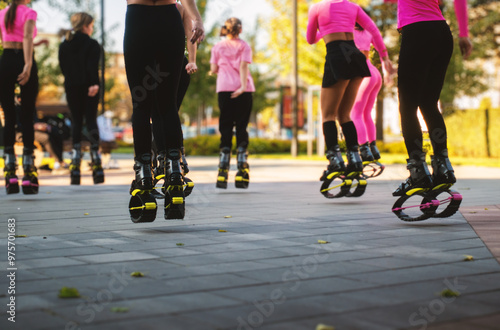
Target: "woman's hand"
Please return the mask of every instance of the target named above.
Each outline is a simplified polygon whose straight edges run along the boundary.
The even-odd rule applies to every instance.
[[[198,69],[196,63],[191,63],[191,62],[187,64],[185,68],[188,74],[192,74],[196,73]]]
[[[92,85],[94,86],[90,86],[88,90],[88,95],[89,97],[93,97],[96,96],[99,90],[99,85]]]
[[[25,64],[23,68],[23,71],[18,76],[17,80],[20,85],[24,85],[29,81],[31,72],[32,64]]]
[[[389,58],[390,57],[387,57],[383,59],[382,63],[382,67],[384,75],[384,83],[387,87],[391,88],[394,82],[393,78],[396,73],[396,70],[393,65]]]
[[[202,20],[193,20],[193,24],[192,35],[190,40],[191,44],[200,43],[204,40],[205,36],[205,31]]]
[[[231,98],[236,98],[243,94],[245,91],[246,90],[242,87],[240,87],[240,88],[236,90],[236,91],[231,94]]]
[[[470,55],[472,51],[472,44],[469,38],[467,37],[460,37],[459,40],[459,45],[461,53],[464,59],[467,59]]]

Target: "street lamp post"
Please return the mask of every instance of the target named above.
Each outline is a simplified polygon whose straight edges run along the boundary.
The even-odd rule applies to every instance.
[[[292,134],[291,153],[292,157],[297,157],[298,153],[298,95],[297,91],[298,79],[298,56],[297,35],[298,31],[297,4],[297,0],[293,0],[293,10],[292,17],[293,23],[292,50],[293,54],[292,75],[291,83],[292,103]]]
[[[101,0],[101,46],[102,44],[101,51],[101,81],[100,96],[101,110],[103,114],[105,110],[105,49],[105,15],[104,0]]]

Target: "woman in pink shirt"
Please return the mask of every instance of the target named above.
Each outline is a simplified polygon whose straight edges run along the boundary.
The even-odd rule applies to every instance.
[[[16,174],[17,160],[14,151],[16,118],[15,95],[16,82],[20,85],[22,105],[20,114],[24,147],[23,152],[23,164],[24,176],[22,182],[23,194],[34,194],[38,193],[37,169],[34,165],[33,155],[34,145],[34,123],[35,105],[38,92],[38,73],[33,50],[33,39],[37,33],[36,25],[37,13],[26,6],[32,0],[14,0],[10,6],[0,11],[0,40],[4,49],[0,62],[0,100],[5,114],[4,151],[5,165],[4,169],[7,194],[18,193],[19,189],[18,179]]]
[[[318,42],[322,37],[325,42],[327,51],[321,94],[321,102],[324,134],[327,150],[326,157],[331,162],[320,180],[325,181],[332,172],[358,173],[362,172],[362,163],[359,153],[359,148],[356,128],[350,117],[350,113],[357,95],[358,89],[364,77],[371,76],[365,57],[354,44],[354,27],[357,22],[372,34],[376,48],[385,50],[380,54],[383,60],[382,64],[388,71],[392,73],[392,65],[389,59],[379,31],[371,19],[358,5],[345,0],[324,0],[310,7],[307,31],[307,41],[311,44]],[[347,150],[347,168],[344,164],[338,143],[338,136],[336,120],[338,120],[345,138]]]
[[[242,31],[242,22],[236,18],[230,18],[225,23],[219,35],[228,37],[212,47],[211,56],[211,72],[218,75],[216,86],[220,111],[219,128],[221,135],[219,173],[216,187],[226,189],[232,145],[233,127],[236,127],[237,151],[237,162],[238,172],[236,176],[236,188],[247,188],[249,183],[249,166],[247,160],[247,149],[249,141],[247,129],[253,102],[254,83],[247,65],[252,62],[252,50],[246,42],[240,39],[239,35]]]
[[[393,192],[393,196],[401,196],[413,188],[430,188],[442,184],[452,184],[456,182],[454,172],[448,157],[446,126],[438,107],[438,102],[453,49],[453,39],[450,29],[441,12],[438,0],[417,1],[413,0],[398,0],[398,27],[402,34],[402,40],[399,59],[398,76],[399,107],[401,118],[402,130],[408,154],[407,167],[410,172],[410,177],[405,181]],[[466,0],[455,0],[455,10],[459,25],[459,46],[465,59],[470,55],[472,48],[468,35],[467,5]],[[434,153],[432,159],[433,176],[430,175],[425,159],[426,155],[422,148],[422,132],[417,115],[419,107],[428,129]]]
[[[364,78],[361,84],[351,113],[351,117],[356,127],[358,138],[358,142],[360,145],[360,153],[362,161],[371,161],[380,159],[380,154],[376,145],[376,127],[371,115],[378,94],[382,86],[382,77],[379,71],[371,62],[369,58],[370,49],[373,42],[373,37],[370,32],[364,29],[358,23],[354,32],[354,40],[356,45],[367,58],[367,64],[371,73],[371,77]],[[384,49],[376,49],[380,54],[388,52]],[[386,73],[385,78],[390,76]]]

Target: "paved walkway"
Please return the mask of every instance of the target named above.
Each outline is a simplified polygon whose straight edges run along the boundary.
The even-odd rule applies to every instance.
[[[403,223],[389,211],[394,201],[391,192],[407,174],[403,165],[389,166],[381,177],[370,180],[365,195],[359,198],[328,200],[319,194],[319,177],[326,162],[251,160],[252,182],[248,190],[236,190],[233,184],[226,190],[215,190],[216,158],[190,158],[191,171],[189,176],[197,185],[188,200],[185,221],[165,221],[160,213],[155,223],[133,224],[128,217],[128,188],[132,175],[131,160],[120,160],[121,169],[107,171],[106,185],[92,186],[89,171],[82,180],[82,186],[69,186],[69,177],[40,173],[41,193],[35,196],[7,195],[0,190],[0,256],[0,303],[4,310],[0,319],[0,329],[255,329],[315,329],[321,323],[338,329],[497,329],[500,322],[500,270],[499,257],[500,169],[460,167],[456,169],[459,182],[454,187],[464,195],[461,211],[448,219],[434,219],[417,223]],[[22,237],[15,238],[15,284],[7,276],[8,219],[15,219],[15,234]],[[75,287],[81,298],[61,299],[57,294],[62,287]],[[15,297],[16,324],[9,322],[7,312],[10,297]],[[459,297],[442,297],[444,288],[459,293]],[[145,277],[131,277],[131,272],[142,272]],[[7,291],[13,283],[15,287],[15,296]]]

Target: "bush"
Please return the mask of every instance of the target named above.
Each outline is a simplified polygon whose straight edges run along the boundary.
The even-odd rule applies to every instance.
[[[184,142],[186,153],[189,155],[199,155],[203,156],[214,155],[219,155],[219,150],[220,136],[216,135],[210,136],[200,136],[193,138],[185,139]],[[258,138],[250,138],[248,150],[250,154],[258,155],[259,154],[278,154],[289,153],[291,148],[291,141],[289,140],[268,139]],[[307,153],[307,141],[299,141],[299,153]],[[236,153],[236,139],[233,137],[233,153]],[[316,145],[314,142],[313,147],[313,152],[315,152]]]

